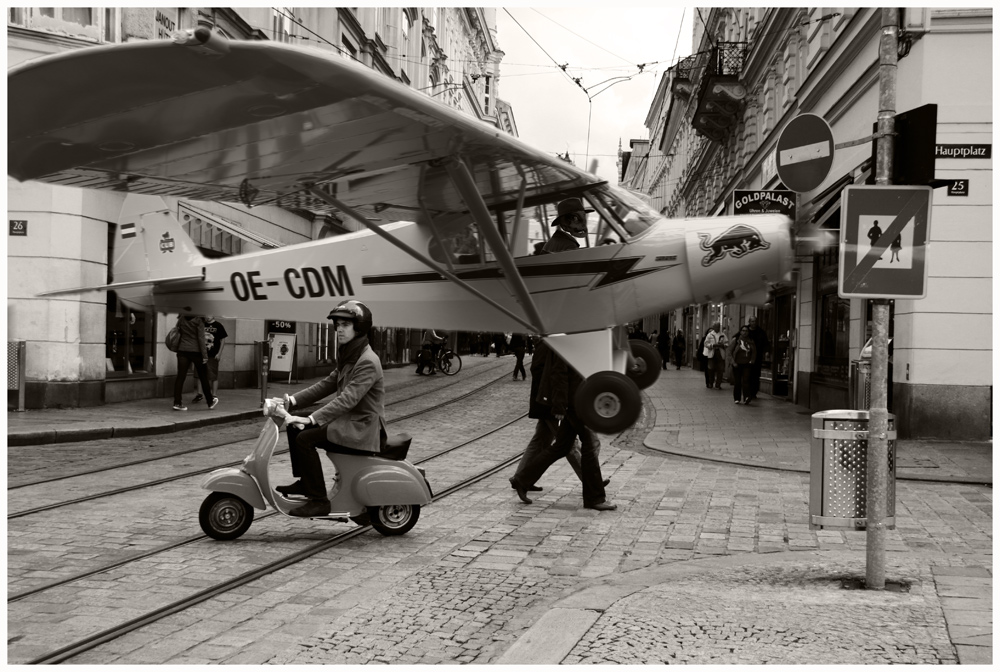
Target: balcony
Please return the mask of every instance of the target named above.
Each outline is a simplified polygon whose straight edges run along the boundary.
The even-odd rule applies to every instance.
[[[693,118],[692,124],[696,131],[713,142],[722,142],[731,128],[736,125],[743,102],[747,95],[747,90],[740,78],[747,52],[747,42],[720,42],[711,50],[711,54],[700,83],[697,105]]]
[[[694,91],[697,80],[697,55],[691,55],[679,61],[675,67],[674,77],[671,84],[671,93],[675,96],[682,98],[686,101]]]

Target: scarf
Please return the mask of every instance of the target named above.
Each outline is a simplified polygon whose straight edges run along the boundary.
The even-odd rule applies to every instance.
[[[368,336],[361,336],[353,339],[345,345],[339,347],[337,355],[337,368],[342,371],[346,368],[354,366],[364,350],[369,344]]]

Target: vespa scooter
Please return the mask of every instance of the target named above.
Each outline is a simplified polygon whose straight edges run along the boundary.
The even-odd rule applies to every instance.
[[[370,524],[384,536],[404,535],[417,523],[420,507],[431,503],[432,493],[423,469],[404,460],[412,438],[405,434],[389,435],[386,450],[376,455],[351,455],[327,452],[338,473],[329,492],[331,513],[313,518],[342,522],[352,521],[360,525]],[[265,399],[263,412],[267,419],[252,450],[239,467],[220,468],[210,473],[202,484],[203,488],[211,491],[200,508],[199,521],[204,533],[217,540],[233,540],[244,534],[252,523],[255,509],[266,510],[268,504],[284,515],[304,501],[284,497],[270,486],[268,464],[279,438],[279,430],[289,415],[281,399]]]

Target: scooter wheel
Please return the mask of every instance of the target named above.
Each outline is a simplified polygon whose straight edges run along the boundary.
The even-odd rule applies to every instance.
[[[377,531],[386,536],[395,536],[404,534],[414,527],[419,517],[420,505],[387,505],[376,507],[367,507],[371,524]]]
[[[236,539],[246,532],[252,522],[254,515],[254,508],[239,497],[228,493],[214,492],[207,496],[200,509],[199,516],[199,522],[204,533],[214,539],[223,541]]]

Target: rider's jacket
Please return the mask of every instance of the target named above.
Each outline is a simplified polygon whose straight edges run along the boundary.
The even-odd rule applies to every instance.
[[[341,446],[378,453],[383,449],[385,432],[384,417],[384,384],[382,367],[379,359],[370,346],[366,346],[353,366],[346,365],[342,368],[334,371],[326,378],[294,395],[296,408],[307,406],[335,392],[335,396],[326,405],[310,414],[318,425],[325,426],[327,439]]]

